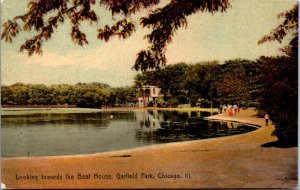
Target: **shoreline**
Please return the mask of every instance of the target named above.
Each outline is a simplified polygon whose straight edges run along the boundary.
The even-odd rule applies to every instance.
[[[197,142],[208,141],[218,139],[227,138],[235,136],[242,135],[254,132],[257,130],[259,130],[260,127],[256,129],[256,130],[240,134],[225,136],[221,137],[217,137],[202,139],[192,140],[175,142],[165,143],[160,144],[148,145],[140,147],[135,147],[122,150],[115,150],[103,152],[99,152],[88,154],[84,154],[64,155],[54,155],[40,156],[36,156],[24,157],[26,156],[18,157],[1,157],[2,160],[8,160],[12,159],[16,160],[21,159],[19,160],[26,159],[31,159],[50,158],[65,158],[80,157],[99,156],[115,154],[118,154],[124,152],[141,151],[145,151],[149,149],[166,148],[171,145],[172,146],[174,146],[182,144],[188,144]],[[246,124],[249,125],[253,125],[251,124]],[[235,121],[233,122],[237,122],[239,121]],[[254,124],[253,127],[255,127]]]
[[[147,188],[151,187],[176,188],[229,188],[292,188],[297,186],[297,147],[284,149],[275,147],[265,148],[261,145],[271,142],[276,141],[275,137],[270,135],[275,126],[263,126],[263,119],[254,117],[254,110],[247,110],[232,118],[226,115],[217,115],[211,116],[207,119],[238,119],[242,121],[249,120],[261,126],[262,127],[254,131],[238,135],[207,139],[183,142],[178,142],[137,148],[133,149],[82,155],[15,158],[2,158],[2,182],[9,188]],[[183,175],[188,172],[192,177],[191,179],[163,179],[157,178],[149,180],[140,178],[135,180],[127,179],[99,180],[91,179],[87,180],[75,179],[71,181],[65,180],[41,180],[34,182],[28,180],[20,181],[16,181],[15,175],[25,173],[23,171],[38,175],[48,174],[48,175],[72,173],[75,174],[79,172],[91,174],[97,172],[109,174],[113,176],[117,173],[135,172],[140,173],[149,173],[155,175],[160,171],[165,173]]]
[[[192,107],[184,107],[180,108],[176,107],[117,107],[101,108],[91,107],[93,108],[85,107],[73,107],[75,106],[69,107],[53,107],[49,106],[39,107],[32,107],[20,106],[16,107],[2,106],[1,109],[4,110],[4,109],[11,110],[16,109],[14,110],[23,109],[37,109],[35,110],[42,109],[79,109],[88,110],[86,109],[95,110],[117,110],[115,109],[121,110],[127,109],[126,110],[134,109],[132,110],[145,110],[149,109],[158,110],[178,110],[183,109],[202,110],[218,110],[218,108],[210,108]]]
[[[218,108],[194,108],[196,107],[190,108],[162,108],[150,107],[146,108],[134,107],[117,107],[105,109],[95,108],[28,108],[22,107],[24,108],[1,108],[0,112],[2,116],[21,115],[36,114],[59,114],[80,113],[97,113],[104,112],[125,111],[138,111],[155,110],[176,111],[201,111],[214,112],[218,112]]]
[[[76,157],[95,156],[105,154],[110,154],[117,153],[125,151],[132,151],[141,149],[141,150],[155,147],[155,148],[163,146],[166,146],[170,144],[176,145],[177,144],[201,141],[205,141],[212,140],[216,138],[225,138],[233,136],[246,134],[247,133],[243,133],[241,134],[232,135],[221,137],[216,137],[204,139],[190,140],[186,141],[172,142],[159,144],[149,145],[138,147],[134,147],[126,149],[120,150],[115,150],[103,152],[99,152],[87,154],[83,154],[61,155],[56,155],[34,156],[29,156],[31,157],[26,156],[14,157],[1,157],[2,160],[15,159],[24,159],[41,158],[45,158],[62,157],[60,158],[69,157]],[[187,109],[193,111],[197,111],[210,110],[210,112],[213,112],[214,108],[135,108],[127,107],[122,109],[121,110],[120,107],[101,110],[103,109],[85,108],[62,108],[62,111],[66,109],[71,112],[67,112],[70,113],[80,113],[80,111],[87,111],[87,113],[97,111],[95,112],[112,111],[118,111],[147,110],[159,110],[182,111],[186,111]],[[212,116],[204,117],[204,120],[210,120],[221,121],[225,122],[228,121],[237,122],[243,124],[250,125],[253,127],[257,128],[257,129],[253,131],[247,132],[248,133],[254,132],[260,128],[258,124],[252,122],[248,122],[244,120],[237,119],[232,117],[231,118],[223,117],[221,116],[228,116],[226,115],[218,114]],[[44,108],[36,108],[32,109],[29,109],[29,111],[37,110],[38,111],[43,110],[47,110]],[[61,110],[61,108],[51,108],[51,111],[54,111]],[[22,108],[27,111],[28,111],[28,108]],[[73,112],[71,111],[78,110],[78,112]],[[19,111],[20,109],[16,110],[11,110],[14,111]],[[9,110],[2,110],[5,111],[11,111]],[[15,115],[13,114],[8,114],[11,115]]]

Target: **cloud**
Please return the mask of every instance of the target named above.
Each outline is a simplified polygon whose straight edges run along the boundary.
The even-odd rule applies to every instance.
[[[88,49],[88,48],[75,51],[71,51],[65,54],[59,54],[52,51],[48,49],[44,49],[43,55],[34,55],[30,57],[25,54],[20,54],[6,53],[3,58],[4,62],[9,60],[11,61],[15,60],[24,62],[24,64],[35,64],[50,68],[55,68],[68,65],[71,66],[81,67],[83,69],[94,69],[103,70],[118,69],[127,67],[131,68],[133,66],[137,53],[141,50],[147,48],[148,45],[146,41],[142,41],[144,34],[145,36],[146,31],[140,30],[128,39],[124,40],[117,39],[113,39],[107,43],[100,44],[98,48]]]
[[[2,54],[2,83],[7,84],[12,84],[17,82],[32,83],[41,83],[48,84],[65,83],[90,82],[103,82],[115,86],[131,85],[136,72],[131,70],[138,52],[148,46],[147,42],[141,40],[147,31],[139,31],[128,39],[126,40],[113,39],[107,43],[101,43],[98,48],[82,48],[80,47],[76,50],[61,52],[55,52],[45,48],[43,55],[34,55],[30,57],[25,53],[13,53],[9,50]]]
[[[44,48],[44,52],[43,56],[35,55],[29,58],[26,54],[14,53],[18,51],[18,43],[9,46],[1,44],[2,50],[1,56],[2,60],[2,81],[9,83],[14,82],[24,82],[67,83],[82,82],[101,81],[118,86],[132,82],[135,73],[131,69],[135,62],[136,56],[139,51],[148,47],[146,40],[142,40],[145,34],[149,33],[149,29],[144,29],[138,28],[135,34],[125,40],[113,39],[107,43],[102,42],[93,38],[89,39],[90,45],[83,47],[78,47],[73,44],[69,37],[69,30],[68,25],[63,25],[57,32],[50,41],[45,44]],[[276,19],[277,14],[292,7],[296,1],[285,1],[281,0],[271,1],[265,0],[239,1],[237,0],[232,2],[232,8],[225,13],[218,13],[213,16],[210,14],[196,14],[188,17],[188,25],[187,29],[179,29],[173,39],[173,43],[168,44],[167,49],[167,54],[168,64],[173,63],[184,62],[191,63],[216,59],[222,61],[239,57],[242,58],[254,59],[261,55],[273,55],[277,53],[280,44],[276,43],[267,43],[261,46],[257,46],[257,41],[264,35],[269,33],[279,23]],[[5,1],[6,7],[4,14],[5,18],[11,18],[16,9],[20,12],[24,11],[25,5],[18,4],[16,7],[14,1]],[[86,28],[88,36],[95,37],[95,28]],[[136,19],[141,15],[136,15]]]

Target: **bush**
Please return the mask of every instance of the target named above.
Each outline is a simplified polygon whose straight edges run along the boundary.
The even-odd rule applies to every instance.
[[[172,97],[166,102],[166,106],[169,107],[177,107],[178,105],[178,100],[176,98]]]
[[[159,99],[157,103],[157,107],[165,107],[165,101],[164,103],[163,99]]]
[[[277,118],[274,120],[273,121],[276,125],[276,127],[272,134],[277,136],[279,141],[290,145],[297,145],[298,131],[297,121],[294,119],[298,117],[294,117],[288,120],[283,120],[283,118]]]
[[[151,101],[148,103],[148,107],[154,107],[154,103],[155,102]]]
[[[266,112],[270,115],[270,119],[275,125],[275,130],[272,134],[277,136],[279,141],[283,143],[293,145],[297,145],[298,132],[298,123],[297,119],[298,113],[298,68],[298,64],[297,59],[293,59],[288,57],[281,56],[283,57],[263,57],[258,60],[259,65],[258,69],[259,69],[258,81],[263,81],[260,91],[259,100],[259,109]]]

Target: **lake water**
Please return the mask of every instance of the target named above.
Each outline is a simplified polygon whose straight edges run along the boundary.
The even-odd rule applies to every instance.
[[[150,145],[174,142],[187,141],[233,135],[249,132],[255,130],[256,128],[238,123],[210,121],[203,120],[203,118],[212,114],[208,112],[194,111],[190,112],[166,111],[149,110],[147,111],[110,111],[91,113],[59,113],[14,115],[3,115],[1,121],[1,151],[2,157],[36,156],[57,155],[65,155],[86,154],[111,151],[128,149]]]

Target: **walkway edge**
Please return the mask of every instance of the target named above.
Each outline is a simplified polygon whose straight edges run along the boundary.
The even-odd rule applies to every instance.
[[[235,118],[232,117],[234,116],[227,116],[220,114],[216,115],[210,116],[209,117],[205,117],[204,120],[222,121],[226,121],[237,122],[245,124],[249,124],[260,128],[263,127],[262,125],[256,122],[251,121],[243,119]]]

